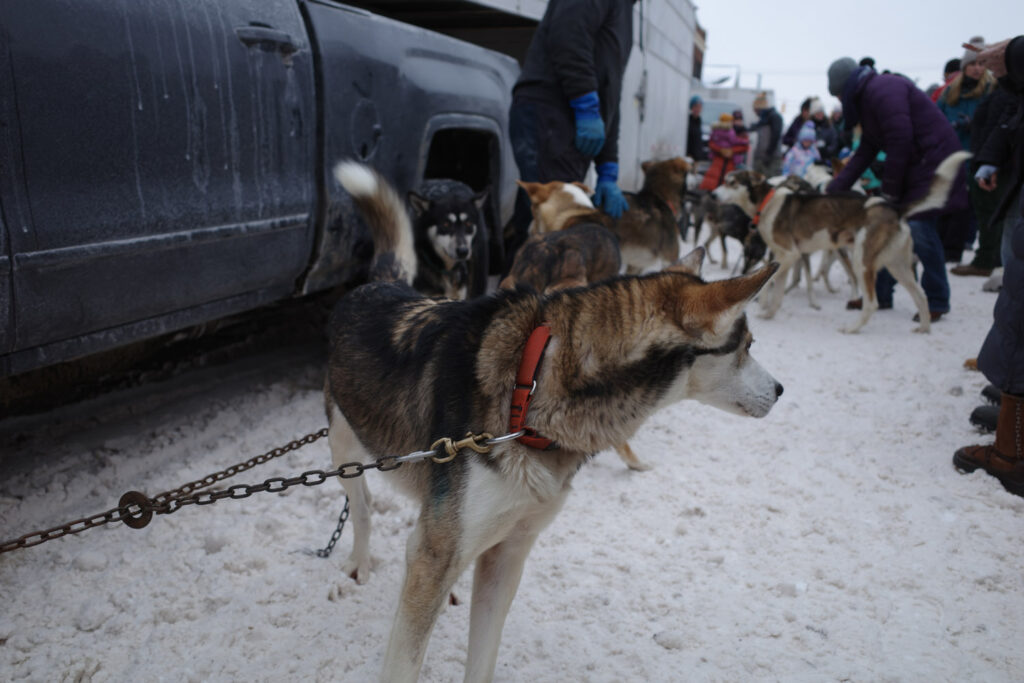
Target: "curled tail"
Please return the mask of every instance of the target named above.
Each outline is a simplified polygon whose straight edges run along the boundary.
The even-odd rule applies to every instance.
[[[374,246],[374,254],[369,273],[371,281],[403,281],[410,285],[416,274],[417,259],[415,253],[411,223],[402,200],[386,179],[369,167],[354,161],[341,161],[334,167],[334,176],[344,189],[349,193],[360,210],[372,234]]]
[[[906,219],[918,214],[936,209],[942,208],[947,202],[954,183],[958,175],[960,167],[971,155],[968,151],[959,151],[950,155],[937,167],[927,194],[909,207],[904,212],[902,218]]]

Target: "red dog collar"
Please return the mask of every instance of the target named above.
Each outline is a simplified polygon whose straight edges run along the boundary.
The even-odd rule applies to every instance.
[[[761,202],[758,207],[756,214],[753,218],[752,223],[754,226],[758,226],[762,212],[767,204],[772,198],[775,194],[776,188],[772,188],[769,192]]]
[[[556,447],[553,441],[537,434],[535,430],[525,425],[526,414],[536,387],[536,378],[538,367],[551,335],[549,323],[542,323],[531,334],[527,341],[516,378],[510,410],[509,432],[514,433],[522,430],[526,433],[516,439],[529,447],[545,450]]]

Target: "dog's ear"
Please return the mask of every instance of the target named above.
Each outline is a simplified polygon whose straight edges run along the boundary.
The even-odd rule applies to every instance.
[[[574,181],[570,183],[576,186],[582,190],[588,197],[594,194],[594,190],[582,182]]]
[[[665,269],[668,271],[685,273],[699,278],[706,253],[704,247],[698,246],[688,254],[680,258],[674,263]]]
[[[473,202],[479,211],[483,211],[483,207],[487,200],[489,193],[489,188],[485,188],[485,189],[473,196]]]
[[[683,173],[688,173],[691,167],[688,161],[681,157],[677,157],[672,160],[677,170]]]
[[[538,197],[543,189],[545,188],[545,185],[540,183],[517,180],[516,183],[526,192],[533,203],[540,203],[541,201]]]
[[[653,164],[655,162],[649,161],[645,161],[641,163],[641,167],[642,171],[646,174]]]
[[[431,201],[419,195],[414,191],[409,191],[407,196],[409,204],[417,214],[423,215],[429,211],[430,203]]]
[[[751,171],[749,176],[751,181],[754,186],[760,185],[766,181],[766,176],[760,173],[755,171]]]
[[[707,317],[703,327],[716,337],[730,332],[735,322],[743,313],[746,306],[771,278],[779,268],[779,263],[774,262],[748,275],[707,283],[703,297],[706,303],[703,312]]]

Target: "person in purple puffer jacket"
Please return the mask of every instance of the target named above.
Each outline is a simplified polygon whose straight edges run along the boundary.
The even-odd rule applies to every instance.
[[[866,170],[879,151],[887,153],[881,188],[883,198],[899,207],[905,207],[927,194],[936,168],[950,155],[963,149],[952,126],[927,95],[906,78],[895,74],[879,74],[870,67],[860,67],[849,57],[834,61],[828,71],[829,93],[841,99],[844,116],[851,127],[860,123],[862,127],[861,144],[843,171],[825,188],[828,193],[848,190]],[[928,299],[931,318],[934,322],[950,310],[950,292],[945,266],[944,250],[938,227],[938,215],[967,208],[966,171],[962,167],[945,206],[939,210],[917,215],[909,221],[916,253],[923,267],[921,284]],[[880,308],[891,308],[895,280],[884,270],[877,280],[877,295]]]

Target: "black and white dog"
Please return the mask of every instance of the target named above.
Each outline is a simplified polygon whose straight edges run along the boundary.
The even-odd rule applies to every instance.
[[[418,190],[408,192],[408,200],[412,209],[413,229],[418,266],[414,288],[429,296],[442,296],[453,299],[466,299],[468,295],[483,294],[474,290],[473,283],[484,278],[476,278],[474,268],[481,268],[480,264],[475,264],[473,255],[480,253],[481,243],[485,244],[486,223],[482,209],[487,199],[487,189],[477,194],[464,182],[448,179],[426,179]]]

